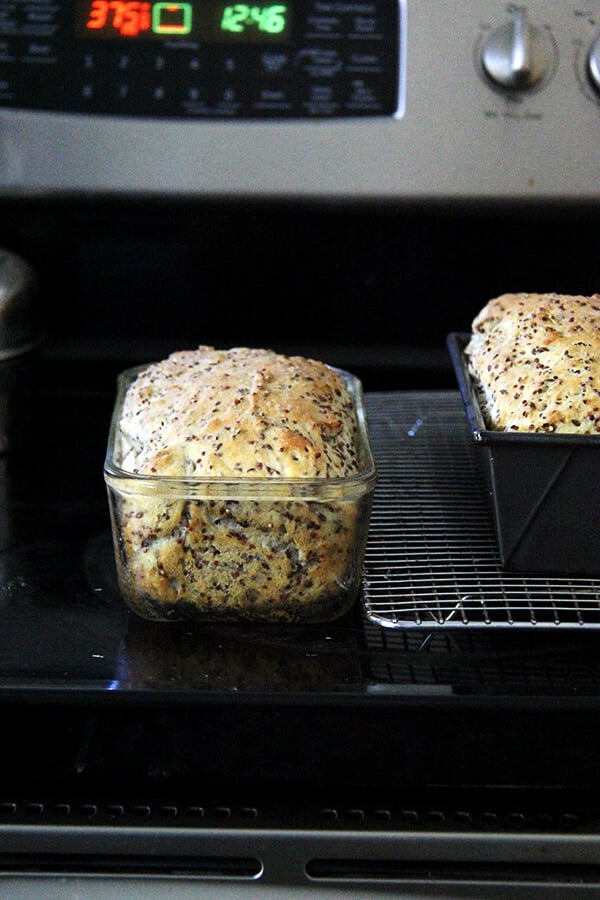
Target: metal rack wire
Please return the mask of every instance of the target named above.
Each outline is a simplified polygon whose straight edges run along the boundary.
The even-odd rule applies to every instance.
[[[435,627],[600,628],[600,579],[509,573],[501,568],[493,520],[458,391],[371,394],[368,398],[368,416],[371,441],[378,465],[378,483],[375,493],[369,541],[366,554],[363,598],[367,619],[386,628]]]

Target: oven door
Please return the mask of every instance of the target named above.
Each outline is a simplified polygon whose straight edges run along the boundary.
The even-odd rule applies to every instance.
[[[0,813],[2,884],[14,896],[51,891],[98,897],[109,891],[249,894],[260,892],[408,896],[565,896],[597,892],[598,774],[595,731],[599,702],[597,583],[507,578],[498,565],[490,510],[476,467],[467,422],[443,341],[444,317],[467,319],[476,298],[431,291],[442,302],[425,340],[420,317],[402,330],[402,311],[417,317],[423,304],[399,306],[395,288],[360,310],[375,337],[369,348],[332,330],[353,318],[352,304],[331,302],[329,334],[293,333],[305,352],[356,368],[364,380],[368,421],[378,472],[361,598],[344,618],[324,626],[167,626],[145,622],[128,611],[118,591],[102,468],[118,369],[152,357],[170,335],[155,336],[154,323],[165,322],[166,302],[155,277],[180,237],[209,233],[216,209],[170,210],[169,238],[163,236],[165,206],[57,204],[20,211],[21,223],[54,219],[44,235],[53,246],[67,233],[62,259],[74,283],[62,301],[69,316],[54,319],[40,351],[30,417],[14,448],[3,456],[0,687],[2,718]],[[415,252],[435,262],[422,277],[442,279],[451,250],[462,260],[491,253],[488,239],[528,228],[536,237],[540,264],[564,265],[563,277],[592,277],[589,221],[565,210],[554,217],[469,212],[365,210],[347,214],[365,255],[364,286],[382,248],[376,234],[411,233]],[[295,234],[298,253],[346,219],[337,211],[267,207],[264,222]],[[190,309],[188,325],[204,341],[208,280],[197,279],[185,299],[173,292],[167,310]],[[219,212],[235,228],[251,235],[258,209]],[[264,321],[275,321],[280,297],[264,295]],[[127,307],[145,304],[144,330],[128,317]],[[222,335],[242,339],[240,324],[229,318]],[[454,265],[454,276],[467,290],[471,269]],[[569,252],[555,253],[569,233],[577,237]],[[341,260],[348,248],[332,241],[329,252]],[[500,240],[489,271],[500,271]],[[151,248],[136,267],[136,250]]]

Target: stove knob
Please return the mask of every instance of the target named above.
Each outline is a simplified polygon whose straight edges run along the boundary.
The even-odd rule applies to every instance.
[[[588,71],[590,80],[594,88],[600,93],[600,35],[599,35],[592,46],[588,58]]]
[[[481,65],[486,76],[497,86],[509,91],[531,89],[537,86],[553,68],[556,60],[555,46],[549,34],[529,23],[524,10],[516,9],[510,22],[493,31],[484,42],[481,53]]]

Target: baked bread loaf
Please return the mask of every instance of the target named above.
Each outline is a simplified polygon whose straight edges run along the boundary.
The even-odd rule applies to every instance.
[[[352,398],[340,373],[321,362],[301,357],[286,357],[263,349],[235,348],[227,351],[202,346],[198,350],[178,352],[140,373],[127,392],[120,419],[122,467],[134,473],[175,476],[342,477],[357,472],[357,423]]]
[[[359,588],[373,484],[364,484],[358,492],[328,491],[324,487],[359,476],[365,465],[365,444],[357,411],[357,400],[345,375],[317,360],[280,355],[268,350],[244,348],[221,350],[203,346],[193,351],[180,351],[140,372],[125,393],[116,424],[115,461],[120,468],[136,476],[150,476],[151,488],[142,490],[113,478],[109,480],[119,584],[130,607],[147,619],[198,618],[205,620],[327,621],[342,614],[354,600]]]
[[[600,293],[589,297],[548,293],[513,293],[500,296],[489,301],[472,321],[472,335],[465,349],[469,374],[473,380],[487,428],[498,431],[595,434],[600,433]]]

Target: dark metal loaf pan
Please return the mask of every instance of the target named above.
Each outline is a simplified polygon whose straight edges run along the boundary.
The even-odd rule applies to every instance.
[[[486,426],[473,383],[469,375],[464,350],[470,334],[452,333],[447,336],[447,344],[465,409],[467,421],[473,437],[476,457],[483,471],[493,510],[502,566],[508,571],[573,576],[600,576],[600,436],[538,433],[513,433],[489,430]]]

